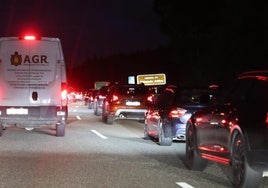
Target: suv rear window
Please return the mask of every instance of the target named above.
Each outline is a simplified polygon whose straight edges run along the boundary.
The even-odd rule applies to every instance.
[[[117,88],[117,92],[120,94],[125,95],[140,95],[145,94],[149,91],[148,90],[146,87],[140,86],[120,86]]]
[[[103,95],[103,96],[107,95],[110,90],[109,86],[104,86],[100,88],[98,92],[99,95]]]
[[[234,104],[247,104],[253,106],[258,106],[263,105],[267,106],[268,99],[267,94],[268,96],[268,82],[266,81],[254,79],[243,79],[238,81],[234,90],[232,95],[229,94],[228,96]]]
[[[205,104],[205,105],[209,104],[211,96],[210,97],[210,92],[206,90],[198,89],[184,89],[176,93],[175,99],[175,103],[178,104]]]

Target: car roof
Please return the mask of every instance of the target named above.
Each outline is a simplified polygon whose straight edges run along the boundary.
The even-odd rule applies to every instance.
[[[254,71],[250,71],[242,73],[238,75],[238,79],[256,79],[261,80],[268,81],[268,70],[256,70]]]

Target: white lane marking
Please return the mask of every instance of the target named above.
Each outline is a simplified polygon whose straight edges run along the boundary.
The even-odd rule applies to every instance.
[[[176,184],[183,188],[194,188],[194,187],[184,182],[176,182]]]
[[[97,131],[95,130],[91,130],[91,132],[92,132],[98,136],[103,139],[107,139],[108,138]]]
[[[80,120],[81,120],[81,117],[80,116],[76,116],[77,119]]]

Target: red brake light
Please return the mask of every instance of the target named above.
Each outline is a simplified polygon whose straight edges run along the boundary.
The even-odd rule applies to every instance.
[[[61,97],[62,105],[67,105],[68,100],[68,96],[67,85],[66,83],[62,83],[61,86]]]
[[[153,95],[149,95],[147,98],[148,103],[149,102],[153,102]]]
[[[196,118],[196,122],[201,122],[202,120],[202,118]]]
[[[66,106],[68,102],[68,93],[66,89],[64,91],[63,89],[61,93],[61,97],[62,105],[65,106]]]
[[[111,101],[113,102],[118,101],[119,97],[116,95],[112,95]]]
[[[102,99],[103,99],[107,97],[103,95],[99,95],[99,98]]]
[[[66,100],[67,98],[67,90],[63,90],[61,93],[61,96],[62,100]]]
[[[174,109],[170,111],[169,116],[169,117],[174,118],[179,118],[185,115],[185,114],[187,110],[180,108],[176,108],[178,109]]]
[[[31,35],[24,36],[24,39],[27,40],[35,40],[36,39],[35,36]]]
[[[224,119],[222,119],[221,122],[223,124],[225,124],[227,121]]]

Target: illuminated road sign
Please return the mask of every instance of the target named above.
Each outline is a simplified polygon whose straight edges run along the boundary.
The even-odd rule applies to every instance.
[[[162,74],[149,74],[141,75],[137,75],[137,84],[139,84],[143,83],[145,85],[165,85],[166,83],[166,75],[161,73]]]

